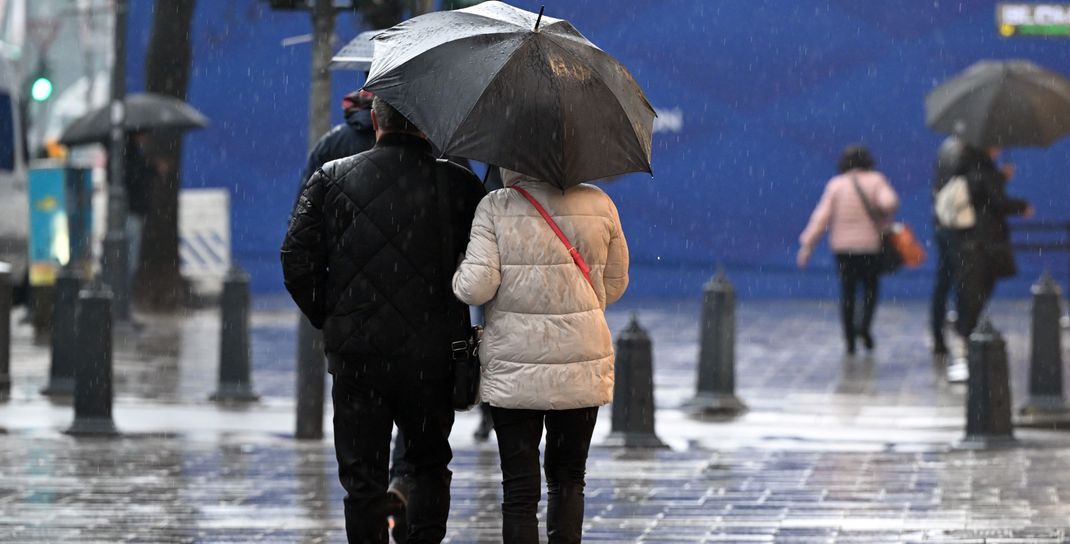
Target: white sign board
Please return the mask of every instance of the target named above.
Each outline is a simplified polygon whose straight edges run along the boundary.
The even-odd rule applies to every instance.
[[[179,248],[181,273],[189,280],[194,293],[204,296],[218,295],[221,291],[223,279],[231,264],[231,255],[229,209],[229,194],[227,189],[184,189],[180,192],[179,213]]]

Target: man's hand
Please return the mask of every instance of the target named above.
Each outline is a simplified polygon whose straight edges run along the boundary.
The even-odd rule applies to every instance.
[[[800,269],[804,269],[807,265],[812,252],[812,248],[805,246],[801,246],[797,254],[796,261],[797,265]]]
[[[1009,182],[1014,176],[1016,172],[1016,166],[1012,163],[1006,163],[1000,166],[1000,170],[1003,175],[1006,182]]]
[[[1021,216],[1027,219],[1030,219],[1034,217],[1036,212],[1034,206],[1030,205],[1025,208]]]

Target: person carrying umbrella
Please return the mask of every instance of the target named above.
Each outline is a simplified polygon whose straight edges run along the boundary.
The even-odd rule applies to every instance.
[[[500,166],[505,188],[492,192],[478,205],[467,252],[453,279],[453,294],[470,305],[485,305],[485,327],[479,351],[481,366],[480,397],[490,405],[503,470],[503,543],[518,544],[539,543],[537,515],[541,484],[539,442],[546,432],[545,470],[548,488],[547,535],[551,543],[578,543],[582,537],[586,459],[599,407],[612,400],[614,356],[612,338],[604,314],[606,306],[620,298],[628,286],[628,248],[615,204],[601,189],[582,183],[630,172],[649,171],[654,111],[630,73],[566,22],[491,1],[467,9],[418,16],[376,36],[376,54],[366,88],[392,102],[444,152]]]
[[[138,266],[141,244],[146,217],[150,210],[151,189],[159,173],[158,167],[146,158],[146,151],[149,141],[149,134],[144,131],[127,132],[124,148],[124,165],[122,182],[126,192],[127,211],[125,228],[128,247],[128,278],[133,279]]]
[[[953,135],[962,142],[961,164],[954,170],[965,180],[967,197],[963,207],[969,219],[950,227],[957,302],[956,332],[965,339],[973,331],[998,279],[1015,275],[1017,271],[1007,217],[1013,215],[1032,216],[1035,212],[1028,202],[1007,196],[1005,185],[1015,173],[1012,165],[997,166],[996,161],[1002,148],[1013,146],[1048,146],[1070,132],[1070,80],[1027,61],[1008,60],[1004,61],[979,61],[931,91],[925,98],[926,122],[930,128]],[[960,358],[947,372],[953,381],[965,380],[966,364]],[[945,185],[934,189],[955,188],[949,179]],[[934,336],[936,332],[936,304],[934,304]],[[937,352],[941,346],[934,337],[934,348]]]
[[[209,121],[203,114],[185,102],[172,97],[148,93],[128,94],[124,99],[125,108],[124,129],[126,140],[124,147],[124,174],[122,182],[126,191],[127,215],[126,232],[128,251],[129,277],[133,277],[137,268],[145,219],[150,209],[151,188],[155,177],[166,174],[172,166],[161,160],[150,162],[146,158],[150,140],[149,132],[157,130],[180,131],[199,129],[208,126]],[[93,110],[78,118],[65,128],[58,142],[69,147],[110,142],[111,118],[111,106],[107,105]]]
[[[1017,268],[1010,238],[1010,228],[1006,218],[1013,215],[1032,217],[1036,212],[1026,200],[1007,196],[1006,185],[1013,176],[1014,168],[1009,163],[999,168],[996,163],[1002,149],[993,146],[986,149],[969,147],[965,150],[963,170],[976,220],[975,226],[954,231],[957,310],[956,332],[966,339],[978,324],[980,316],[993,292],[998,279],[1016,276]]]

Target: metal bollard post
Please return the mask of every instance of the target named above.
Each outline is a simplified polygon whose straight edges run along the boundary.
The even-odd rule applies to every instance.
[[[81,351],[77,335],[77,310],[82,281],[81,275],[72,267],[66,265],[60,271],[55,284],[55,301],[53,323],[53,332],[51,340],[51,360],[48,385],[40,392],[47,396],[71,396],[74,392],[75,362],[79,359]]]
[[[1031,348],[1029,398],[1026,404],[1021,410],[1022,415],[1042,415],[1065,414],[1068,410],[1063,390],[1063,379],[1061,337],[1061,292],[1058,285],[1049,273],[1045,271],[1032,289],[1033,299],[1031,331]]]
[[[100,285],[88,288],[80,293],[76,312],[79,353],[79,362],[75,370],[74,411],[74,421],[65,434],[85,436],[109,436],[119,434],[112,417],[113,397],[113,372],[112,315],[111,311],[112,295],[106,286]]]
[[[315,329],[306,317],[302,315],[299,320],[296,353],[296,420],[295,439],[319,440],[323,438],[323,428],[326,364],[325,366],[322,333]]]
[[[697,393],[687,406],[695,416],[733,416],[746,410],[746,406],[735,394],[735,290],[722,269],[704,286],[703,306],[700,324],[700,345]]]
[[[210,400],[229,403],[254,402],[260,398],[252,390],[251,379],[250,328],[249,324],[250,312],[249,276],[237,266],[233,265],[225,277],[221,299],[221,310],[219,380],[217,391],[210,396]]]
[[[611,433],[603,444],[608,447],[643,448],[668,448],[656,435],[654,427],[655,419],[652,342],[647,333],[640,325],[636,314],[632,314],[629,324],[618,336],[616,344],[616,361]]]
[[[1011,400],[1006,343],[997,329],[986,318],[969,337],[969,376],[967,381],[966,434],[962,446],[983,448],[1014,442],[1011,414]]]
[[[0,401],[7,400],[10,396],[12,382],[10,372],[11,317],[12,297],[12,285],[9,264],[0,261]]]

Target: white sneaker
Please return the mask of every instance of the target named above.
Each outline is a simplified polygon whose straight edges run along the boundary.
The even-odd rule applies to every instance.
[[[947,368],[947,378],[949,383],[965,383],[968,379],[969,375],[968,362],[965,358],[955,358]]]

